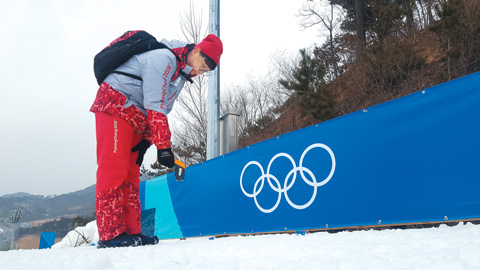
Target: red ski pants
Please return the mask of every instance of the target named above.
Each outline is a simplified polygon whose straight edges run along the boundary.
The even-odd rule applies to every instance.
[[[139,194],[139,177],[140,171],[139,166],[135,163],[138,156],[138,152],[131,153],[131,149],[142,140],[142,134],[136,134],[134,130],[126,121],[102,112],[96,112],[97,164],[98,164],[96,188],[96,210],[97,224],[99,235],[99,240],[103,241],[111,239],[124,232],[128,234],[134,234],[141,233],[141,210]]]

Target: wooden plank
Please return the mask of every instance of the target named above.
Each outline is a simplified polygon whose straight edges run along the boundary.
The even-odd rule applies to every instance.
[[[231,234],[209,235],[200,236],[194,237],[182,238],[179,240],[184,240],[194,238],[203,238],[210,237],[219,238],[237,236],[251,236],[262,235],[285,234],[307,234],[319,232],[324,232],[335,233],[345,231],[379,230],[400,229],[415,229],[426,228],[439,227],[440,225],[455,226],[461,222],[466,223],[480,224],[480,218],[474,218],[472,219],[466,219],[446,221],[421,222],[409,223],[385,224],[362,226],[352,226],[348,227],[328,228],[315,229],[299,230],[286,230],[282,231],[262,232],[243,233]]]

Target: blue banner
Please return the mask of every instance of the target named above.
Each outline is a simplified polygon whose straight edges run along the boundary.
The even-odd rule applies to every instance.
[[[164,193],[167,188],[175,224],[168,233],[183,237],[243,233],[250,233],[394,224],[480,218],[480,171],[478,167],[480,148],[479,106],[480,102],[480,73],[476,73],[398,99],[258,143],[223,156],[187,168],[184,181],[175,181],[173,173],[160,180],[154,179],[146,183],[146,190],[156,181],[164,181]],[[156,201],[158,197],[150,196],[145,201]],[[158,225],[156,235],[165,229]]]

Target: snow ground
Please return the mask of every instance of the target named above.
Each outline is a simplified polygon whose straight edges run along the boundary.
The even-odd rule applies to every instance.
[[[480,269],[480,225],[461,224],[451,227],[442,225],[438,228],[399,230],[341,232],[332,234],[325,232],[314,233],[305,235],[290,235],[286,234],[253,236],[240,236],[214,239],[198,238],[183,240],[164,240],[155,246],[108,249],[98,249],[92,246],[88,246],[38,250],[19,250],[0,252],[0,270],[19,269],[89,269],[250,269],[320,269],[324,270],[335,269],[341,270],[358,269],[439,269]]]

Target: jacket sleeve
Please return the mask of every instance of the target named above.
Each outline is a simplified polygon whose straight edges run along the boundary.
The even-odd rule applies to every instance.
[[[165,149],[171,147],[170,141],[171,137],[171,133],[169,128],[167,116],[168,112],[166,103],[167,99],[170,95],[170,81],[176,69],[176,61],[174,56],[167,50],[155,50],[139,56],[139,62],[141,66],[143,83],[144,106],[147,112],[148,118],[148,124],[150,129],[149,140],[152,144],[155,144],[158,149]]]
[[[146,137],[146,139],[157,147],[157,149],[164,149],[171,148],[171,133],[169,127],[167,116],[157,111],[147,110],[148,115],[149,127],[149,133]]]
[[[151,145],[154,144],[151,133],[151,130],[149,125],[147,125],[143,133],[143,138],[141,139],[144,139],[150,142]]]

